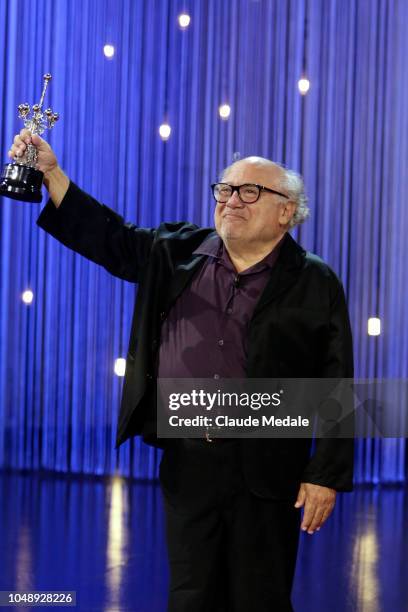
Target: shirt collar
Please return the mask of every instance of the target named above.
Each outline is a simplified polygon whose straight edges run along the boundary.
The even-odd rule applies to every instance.
[[[193,255],[208,255],[214,257],[218,259],[221,258],[223,250],[223,244],[218,234],[215,232],[205,238],[203,242],[193,251]]]
[[[216,232],[206,237],[202,243],[193,253],[195,255],[205,255],[210,256],[230,266],[231,262],[227,251],[220,237]],[[270,253],[265,256],[262,260],[244,272],[251,271],[258,271],[267,267],[272,268],[275,264],[282,246],[283,246],[286,237],[286,233]]]

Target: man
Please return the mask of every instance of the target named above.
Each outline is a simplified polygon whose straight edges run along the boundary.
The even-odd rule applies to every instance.
[[[302,180],[297,175],[266,159],[249,157],[235,163],[225,170],[219,183],[213,186],[216,231],[185,223],[163,224],[158,229],[141,229],[123,222],[121,217],[80,190],[61,170],[50,147],[40,138],[23,130],[15,139],[9,155],[18,159],[30,141],[38,148],[38,168],[45,173],[45,184],[51,196],[37,223],[63,243],[123,279],[140,283],[130,339],[124,388],[118,427],[118,445],[134,434],[141,434],[148,443],[161,445],[155,434],[155,393],[157,377],[271,378],[284,377],[344,378],[353,375],[352,342],[343,288],[331,269],[317,257],[307,253],[288,235],[288,230],[307,216]],[[289,611],[302,507],[301,529],[311,534],[319,530],[332,511],[337,491],[347,491],[352,489],[353,441],[318,439],[312,457],[310,439],[232,440],[206,438],[178,440],[166,445],[160,469],[160,477],[165,503],[171,579],[168,610],[172,612],[206,612]]]

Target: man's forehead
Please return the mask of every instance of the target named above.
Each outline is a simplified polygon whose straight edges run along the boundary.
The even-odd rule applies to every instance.
[[[278,166],[272,163],[268,164],[256,164],[244,160],[237,162],[227,169],[223,177],[223,180],[229,182],[251,182],[268,185],[272,182],[280,179],[282,174],[282,169]]]

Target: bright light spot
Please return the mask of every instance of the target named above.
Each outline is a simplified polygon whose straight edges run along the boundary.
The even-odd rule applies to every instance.
[[[222,119],[226,119],[230,116],[231,110],[230,106],[228,104],[224,104],[219,107],[219,114]]]
[[[125,375],[126,365],[126,359],[122,358],[117,358],[114,363],[114,371],[117,376],[122,377]]]
[[[377,336],[381,334],[381,321],[379,318],[373,317],[368,319],[368,335],[375,336]]]
[[[309,91],[310,87],[310,81],[306,78],[301,78],[298,82],[298,86],[299,92],[303,95],[304,95]]]
[[[22,301],[27,305],[32,303],[33,301],[34,295],[32,291],[30,290],[25,290],[22,294]]]
[[[118,595],[121,596],[121,588],[125,579],[127,547],[130,538],[127,517],[130,511],[127,505],[127,485],[123,478],[115,476],[112,481],[110,498],[107,498],[109,508],[109,515],[107,527],[106,560],[109,571],[107,574],[106,584],[108,588],[107,598],[110,603],[104,609],[108,611],[120,610]]]
[[[115,50],[114,46],[109,44],[106,44],[103,49],[105,57],[106,57],[110,59],[114,56]]]
[[[166,140],[170,137],[171,131],[171,126],[165,123],[161,125],[160,124],[159,130],[160,138],[161,136],[162,140]]]
[[[179,15],[178,20],[180,27],[183,29],[187,28],[189,26],[191,19],[189,15],[184,13]]]
[[[352,562],[350,574],[352,578],[353,587],[358,596],[358,600],[362,604],[361,609],[370,610],[370,612],[379,612],[380,608],[378,604],[380,597],[379,567],[378,563],[380,555],[379,550],[380,549],[379,540],[375,526],[368,524],[365,532],[355,538],[352,553]]]

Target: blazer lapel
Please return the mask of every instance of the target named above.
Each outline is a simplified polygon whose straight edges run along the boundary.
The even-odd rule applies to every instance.
[[[192,255],[187,261],[177,265],[174,272],[171,280],[168,294],[165,307],[166,313],[191,280],[196,271],[204,262],[206,255],[196,255]]]
[[[254,316],[269,303],[275,300],[289,289],[296,281],[304,261],[305,252],[288,233],[276,263],[272,269],[270,278],[255,308],[253,315]]]

